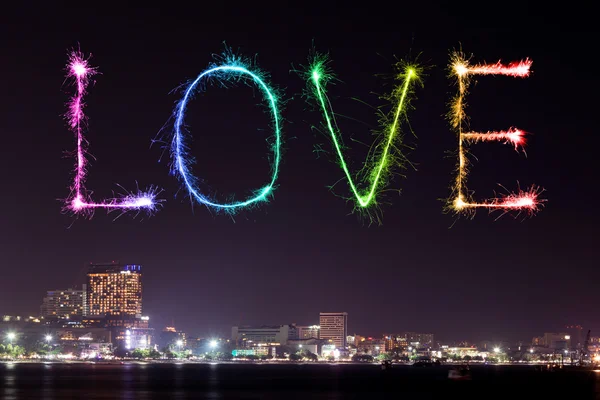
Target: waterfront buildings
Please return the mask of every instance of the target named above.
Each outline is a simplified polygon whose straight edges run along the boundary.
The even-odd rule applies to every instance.
[[[403,336],[406,338],[406,342],[410,345],[415,347],[422,348],[432,347],[434,343],[434,335],[429,333],[405,332],[403,334],[398,336]]]
[[[318,339],[320,336],[320,326],[318,325],[312,325],[310,326],[297,326],[297,339]]]
[[[363,354],[368,354],[374,356],[381,354],[386,352],[386,343],[385,339],[369,338],[360,342],[357,346],[357,352]]]
[[[294,325],[265,325],[256,327],[248,326],[236,326],[232,327],[232,343],[239,347],[271,346],[284,345],[287,343],[290,338],[290,329],[293,329]]]
[[[81,317],[87,315],[86,285],[83,285],[82,289],[72,289],[72,288],[47,291],[40,308],[41,316],[45,318],[49,318],[68,319],[72,317]]]
[[[347,344],[346,342],[347,334],[347,326],[348,312],[320,312],[320,334],[319,338],[327,340],[338,348],[345,348]]]
[[[117,262],[90,264],[87,275],[87,302],[88,314],[92,316],[122,315],[136,317],[141,317],[142,309],[142,274],[140,265],[122,265]]]
[[[567,333],[564,332],[560,333],[548,333],[548,332],[543,335],[545,336],[538,337],[534,337],[532,341],[532,346],[545,347],[549,349],[560,350],[566,350],[571,349],[571,336]]]
[[[187,347],[188,345],[187,337],[185,332],[179,331],[173,326],[169,326],[164,328],[158,335],[156,342],[160,349],[169,348],[179,347],[177,343],[181,343],[181,347]]]

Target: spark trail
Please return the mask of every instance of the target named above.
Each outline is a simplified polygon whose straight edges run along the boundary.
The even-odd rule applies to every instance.
[[[128,193],[118,198],[107,199],[101,202],[93,202],[84,185],[87,173],[87,163],[86,156],[88,143],[84,136],[84,127],[86,119],[84,112],[84,98],[91,77],[97,73],[96,68],[89,66],[88,60],[78,51],[72,51],[67,66],[67,79],[73,79],[77,90],[68,104],[68,111],[66,116],[71,130],[74,134],[77,142],[76,155],[76,164],[74,181],[71,187],[71,193],[65,204],[65,209],[77,214],[81,214],[91,217],[95,209],[101,208],[110,211],[118,210],[124,213],[130,211],[143,211],[152,212],[156,210],[157,204],[156,197],[158,190],[153,187],[146,191],[134,194]]]
[[[326,129],[330,135],[340,166],[344,172],[358,209],[366,209],[377,205],[377,195],[386,184],[393,166],[398,164],[398,148],[401,143],[400,127],[401,117],[405,116],[413,83],[419,80],[418,70],[417,66],[405,65],[401,67],[397,78],[405,80],[403,84],[395,88],[389,98],[398,101],[391,115],[382,119],[384,127],[381,136],[381,142],[376,145],[375,150],[364,164],[363,171],[366,171],[366,189],[361,189],[350,171],[348,163],[344,158],[343,149],[343,141],[335,119],[335,115],[330,101],[327,95],[326,82],[332,78],[326,67],[328,61],[326,57],[316,56],[309,68],[309,79],[312,85],[312,93],[320,107],[324,117]]]
[[[210,66],[185,88],[183,97],[174,111],[174,133],[171,144],[172,172],[182,180],[190,196],[198,202],[217,211],[221,211],[232,214],[244,208],[255,206],[262,202],[267,201],[272,194],[279,173],[282,141],[281,120],[279,113],[279,97],[275,89],[266,82],[267,78],[266,74],[251,66],[250,62],[226,52],[220,61]],[[267,184],[253,193],[244,200],[220,203],[202,193],[197,183],[197,179],[192,173],[190,167],[193,163],[193,159],[188,152],[188,138],[184,129],[186,107],[201,83],[210,79],[222,85],[230,82],[241,81],[247,84],[255,84],[259,89],[270,110],[274,134],[274,140],[271,147],[273,152],[271,167],[271,176]]]
[[[463,131],[467,119],[465,111],[465,97],[467,93],[471,76],[478,75],[500,75],[514,77],[525,78],[529,76],[532,63],[529,59],[504,65],[500,62],[493,64],[469,65],[468,61],[459,53],[453,53],[451,63],[451,75],[457,79],[459,91],[452,104],[449,116],[452,125],[458,132],[458,160],[457,174],[453,187],[453,198],[448,206],[456,213],[465,213],[472,216],[477,208],[483,208],[492,211],[501,209],[503,215],[510,211],[534,213],[541,207],[540,193],[544,190],[534,186],[524,191],[519,189],[516,193],[511,193],[479,202],[473,201],[466,185],[468,171],[467,144],[488,141],[496,141],[511,144],[518,150],[525,146],[525,132],[516,128],[512,128],[506,131],[493,131],[485,133]]]

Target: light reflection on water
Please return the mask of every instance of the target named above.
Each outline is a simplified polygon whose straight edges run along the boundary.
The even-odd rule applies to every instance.
[[[32,399],[41,400],[64,399],[162,399],[287,399],[384,399],[416,396],[420,399],[439,398],[484,399],[483,393],[493,393],[494,397],[517,398],[589,398],[590,394],[599,393],[600,370],[553,372],[542,373],[526,367],[474,367],[472,382],[455,382],[448,379],[448,367],[419,368],[407,367],[396,367],[384,372],[376,365],[275,365],[263,364],[251,365],[211,363],[203,364],[122,364],[0,363],[0,398],[5,399]]]

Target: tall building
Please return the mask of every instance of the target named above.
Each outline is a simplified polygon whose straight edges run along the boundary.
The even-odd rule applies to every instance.
[[[86,288],[84,284],[81,290],[69,288],[69,289],[47,291],[47,293],[40,308],[41,316],[48,318],[68,319],[72,317],[81,317],[87,315]]]
[[[90,264],[87,274],[87,299],[88,315],[95,316],[107,316],[116,315],[137,317],[141,317],[142,309],[142,274],[140,265],[122,265],[117,262],[112,263]]]
[[[347,334],[347,320],[348,316],[347,312],[330,313],[324,312],[320,312],[320,339],[326,339],[336,346],[338,348],[345,348],[347,344],[346,342]]]

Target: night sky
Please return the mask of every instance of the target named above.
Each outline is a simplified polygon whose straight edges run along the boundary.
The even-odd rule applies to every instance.
[[[404,330],[433,332],[440,340],[524,339],[576,323],[600,333],[596,310],[598,222],[596,186],[597,69],[588,59],[596,47],[591,26],[558,10],[547,16],[533,7],[462,10],[431,6],[417,11],[404,6],[348,9],[307,4],[288,8],[254,8],[224,1],[221,6],[155,9],[50,9],[6,10],[0,18],[2,94],[0,98],[1,165],[0,228],[0,314],[20,315],[37,313],[45,291],[80,284],[86,262],[115,260],[144,265],[144,310],[157,330],[172,322],[192,335],[229,334],[232,324],[317,324],[319,311],[348,311],[350,332],[371,335]],[[255,60],[284,94],[284,156],[273,200],[232,217],[192,204],[175,176],[170,175],[168,152],[152,139],[172,132],[171,113],[182,92],[176,88],[204,70],[226,46]],[[321,124],[321,113],[301,95],[307,84],[295,71],[305,65],[311,48],[331,54],[331,67],[341,81],[328,88],[354,171],[361,167],[378,124],[374,107],[387,104],[378,98],[391,90],[394,60],[410,58],[427,68],[423,88],[418,90],[409,117],[414,136],[403,124],[412,164],[392,181],[381,208],[382,225],[373,224],[353,211],[348,188],[325,133],[312,128]],[[234,194],[239,198],[269,181],[269,118],[255,89],[243,86],[224,89],[212,87],[189,104],[187,121],[193,136],[191,153],[198,161],[193,171],[224,199]],[[456,165],[456,137],[444,115],[456,88],[447,76],[451,50],[461,48],[477,62],[533,60],[532,77],[526,78],[478,77],[467,100],[472,129],[483,131],[518,127],[530,133],[526,157],[505,144],[480,144],[470,147],[477,159],[468,182],[480,200],[491,195],[500,183],[511,189],[536,184],[544,188],[545,208],[534,218],[499,218],[481,211],[471,220],[442,213]],[[68,50],[79,46],[100,70],[87,98],[91,163],[87,186],[99,200],[117,190],[155,185],[162,188],[163,207],[152,217],[97,213],[90,221],[60,212],[73,176],[75,140],[62,116],[73,88],[64,79]]]

